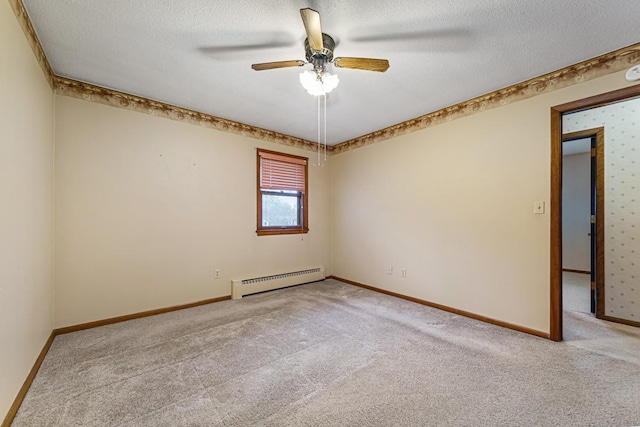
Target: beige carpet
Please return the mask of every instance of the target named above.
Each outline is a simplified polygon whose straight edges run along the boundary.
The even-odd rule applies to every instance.
[[[589,314],[564,311],[564,338],[567,344],[610,357],[628,361],[640,366],[640,328],[622,324],[600,320]]]
[[[585,274],[570,272],[562,272],[563,290],[563,309],[566,310],[584,313],[591,313],[591,299],[590,276],[589,274]]]
[[[640,328],[617,323],[599,320],[590,311],[590,275],[568,272],[563,272],[563,296],[564,318],[564,339],[572,345],[602,354],[640,364]]]
[[[498,426],[628,426],[640,424],[640,366],[632,350],[622,355],[583,344],[601,332],[578,314],[567,322],[577,329],[567,342],[555,343],[330,280],[311,284],[69,334],[57,337],[17,416],[13,426]],[[622,330],[616,346],[637,346],[638,336],[634,330]]]

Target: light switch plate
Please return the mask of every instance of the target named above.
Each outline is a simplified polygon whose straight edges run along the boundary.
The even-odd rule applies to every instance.
[[[535,202],[534,203],[534,214],[544,214],[545,210],[545,202],[543,201],[537,201]]]

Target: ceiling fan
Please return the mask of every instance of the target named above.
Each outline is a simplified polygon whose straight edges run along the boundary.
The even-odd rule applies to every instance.
[[[307,8],[299,10],[301,15],[307,36],[304,43],[306,58],[306,62],[302,60],[293,60],[252,64],[252,69],[259,71],[279,68],[296,67],[302,66],[308,63],[313,65],[313,72],[318,81],[322,81],[328,63],[332,63],[337,67],[381,72],[385,72],[389,67],[389,62],[385,59],[362,58],[352,57],[340,57],[334,58],[333,53],[335,46],[335,40],[330,36],[322,32],[319,13],[312,9]]]

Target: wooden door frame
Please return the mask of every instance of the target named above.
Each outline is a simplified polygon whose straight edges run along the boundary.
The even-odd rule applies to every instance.
[[[550,214],[550,340],[561,341],[563,337],[562,328],[563,324],[562,319],[562,139],[562,114],[599,107],[632,98],[640,97],[640,85],[635,85],[623,89],[551,107],[551,164],[550,171],[551,175]]]

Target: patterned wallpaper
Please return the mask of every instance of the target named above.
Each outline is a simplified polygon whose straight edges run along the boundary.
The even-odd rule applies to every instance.
[[[568,133],[603,126],[605,127],[605,255],[605,315],[640,322],[640,98],[566,115],[563,119],[563,132]]]

